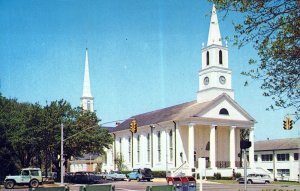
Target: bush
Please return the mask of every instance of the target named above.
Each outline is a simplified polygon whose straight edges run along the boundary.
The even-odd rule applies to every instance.
[[[240,178],[241,176],[241,172],[240,174],[239,172],[235,174],[235,178]]]
[[[219,173],[214,173],[214,179],[219,180],[221,180],[222,176],[221,178],[221,173],[217,172]]]
[[[153,177],[158,178],[165,178],[166,176],[166,171],[152,171],[152,173]]]

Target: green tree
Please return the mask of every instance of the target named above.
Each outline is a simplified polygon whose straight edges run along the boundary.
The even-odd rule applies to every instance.
[[[120,153],[118,153],[115,160],[118,170],[122,171],[125,170],[126,170],[126,164],[125,166],[124,161],[125,163],[123,155]]]
[[[234,23],[236,33],[234,37],[235,43],[239,48],[250,42],[258,52],[259,60],[250,59],[249,63],[253,68],[242,73],[251,78],[262,82],[261,87],[264,96],[272,97],[273,103],[268,109],[291,108],[294,112],[295,118],[299,120],[300,102],[300,62],[299,64],[300,54],[299,48],[300,32],[300,5],[299,0],[278,0],[250,1],[244,0],[240,1],[218,0],[208,0],[215,3],[217,10],[225,11],[226,15],[231,12],[237,12],[241,13],[244,19],[242,23]]]
[[[0,94],[0,170],[0,181],[2,181],[7,174],[15,174],[18,170],[18,164],[13,161],[16,161],[16,156],[8,139],[7,133],[7,129],[9,126],[9,121],[7,120],[9,116],[10,107],[10,103],[13,102],[15,105],[15,101],[11,101],[5,98]]]
[[[53,164],[54,169],[59,173],[60,153],[61,129],[61,124],[64,123],[64,139],[66,140],[64,145],[65,155],[65,159],[70,159],[71,156],[78,157],[86,153],[103,154],[105,148],[109,148],[113,140],[107,129],[102,128],[98,125],[99,121],[95,113],[83,111],[81,108],[72,108],[70,104],[65,100],[53,101],[49,104],[43,107],[38,104],[20,103],[15,99],[7,99],[0,94],[0,162],[1,171],[0,176],[5,175],[18,169],[23,167],[34,166],[38,166],[42,168],[47,172]],[[6,161],[5,165],[1,161]]]

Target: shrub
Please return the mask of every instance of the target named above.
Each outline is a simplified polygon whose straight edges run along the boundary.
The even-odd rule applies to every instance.
[[[217,172],[219,173],[214,173],[214,179],[219,180],[222,178],[221,175],[221,173]]]
[[[239,172],[235,174],[235,178],[240,178],[241,176],[241,172],[240,174]]]

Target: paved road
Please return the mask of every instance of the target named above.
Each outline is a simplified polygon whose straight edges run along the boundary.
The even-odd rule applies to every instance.
[[[138,182],[134,181],[130,182],[122,181],[118,181],[120,182],[114,182],[113,184],[115,185],[116,191],[145,191],[147,186],[164,185],[167,183],[163,182]],[[247,187],[247,191],[262,191],[262,189],[266,190],[267,189],[273,190],[275,189],[284,191],[291,190],[296,191],[300,191],[300,186],[292,185],[278,185],[272,184],[264,185],[260,185],[256,184],[258,185],[248,185]],[[209,184],[205,183],[204,185],[203,183],[203,191],[243,191],[244,187],[244,185],[236,184]],[[1,186],[1,191],[28,191],[28,187],[17,187],[14,189],[5,189]],[[70,191],[79,191],[79,186],[81,185],[70,185]],[[199,191],[199,184],[197,184],[197,189],[195,190]]]

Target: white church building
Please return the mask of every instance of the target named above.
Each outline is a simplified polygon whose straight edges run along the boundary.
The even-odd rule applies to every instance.
[[[213,5],[207,45],[202,47],[202,67],[199,73],[199,89],[197,93],[197,100],[161,109],[133,116],[123,122],[111,130],[114,140],[112,147],[107,151],[105,162],[102,167],[103,171],[117,170],[116,159],[121,155],[128,170],[136,168],[150,168],[155,171],[167,171],[173,173],[180,172],[189,175],[198,170],[198,159],[202,158],[206,168],[206,176],[211,176],[218,171],[223,176],[231,176],[234,168],[237,172],[242,169],[239,155],[240,149],[241,132],[244,130],[249,130],[249,139],[253,144],[254,140],[254,129],[255,119],[248,114],[234,99],[234,92],[232,88],[232,73],[229,67],[228,58],[228,47],[222,43],[216,10]],[[247,164],[248,168],[253,168],[254,162],[254,149],[252,145],[248,150],[249,158]],[[133,118],[137,121],[138,127],[137,132],[132,134],[129,128]]]

